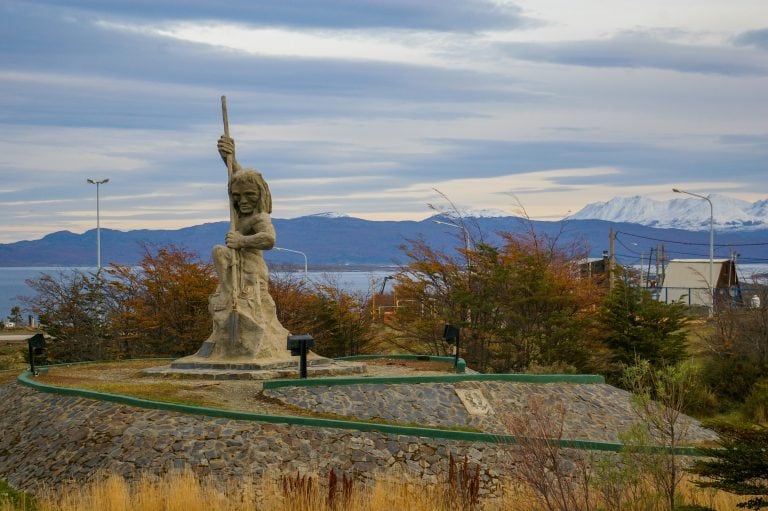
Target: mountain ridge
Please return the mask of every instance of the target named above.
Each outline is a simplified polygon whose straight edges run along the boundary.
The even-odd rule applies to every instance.
[[[277,246],[305,252],[310,267],[331,266],[392,266],[406,261],[407,257],[401,248],[410,240],[422,239],[436,250],[454,251],[464,246],[463,230],[435,222],[455,222],[447,215],[438,215],[419,221],[374,221],[345,216],[313,215],[291,219],[273,219],[278,238]],[[609,247],[609,233],[612,228],[616,233],[616,254],[619,260],[631,262],[665,242],[668,257],[707,257],[709,244],[708,231],[693,231],[646,226],[634,223],[572,218],[557,222],[535,221],[513,216],[501,217],[464,217],[464,226],[476,243],[485,242],[496,246],[503,241],[498,233],[505,232],[523,237],[535,232],[539,236],[557,238],[562,246],[575,245],[586,247],[589,256],[598,257]],[[197,253],[202,260],[208,260],[211,249],[215,244],[221,244],[229,227],[229,222],[214,222],[172,230],[152,230],[146,229],[123,231],[101,228],[102,259],[104,263],[136,264],[143,254],[142,244],[157,246],[173,244]],[[96,230],[92,229],[81,234],[64,231],[51,233],[38,240],[0,244],[0,266],[95,266]],[[768,263],[768,226],[747,230],[729,229],[716,233],[716,257],[731,257],[733,249],[738,251],[743,262]],[[264,255],[270,264],[304,265],[301,255],[284,252],[270,251]]]

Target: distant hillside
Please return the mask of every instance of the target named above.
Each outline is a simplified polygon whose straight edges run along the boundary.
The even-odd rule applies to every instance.
[[[277,246],[306,252],[311,269],[323,266],[390,266],[407,259],[399,248],[408,239],[423,238],[436,248],[447,249],[463,245],[460,229],[435,223],[434,219],[448,221],[443,216],[419,221],[374,221],[328,215],[316,215],[290,219],[273,219],[278,236]],[[628,223],[618,223],[599,220],[569,220],[561,222],[530,222],[514,217],[482,217],[466,219],[466,225],[476,240],[495,244],[499,243],[498,232],[526,233],[532,228],[540,235],[557,236],[562,246],[577,243],[589,247],[590,256],[597,257],[609,246],[609,228],[619,231],[616,248],[619,259],[631,262],[638,260],[641,253],[647,258],[650,249],[665,239],[667,254],[672,257],[707,257],[709,240],[707,231],[694,232],[676,229],[659,229]],[[196,252],[204,259],[208,259],[212,245],[221,243],[228,228],[228,222],[218,222],[172,230],[136,230],[124,232],[102,228],[102,261],[133,264],[141,258],[141,242],[157,246],[175,244]],[[50,234],[39,240],[0,244],[0,266],[95,266],[96,232],[92,229],[80,235],[65,231]],[[717,257],[729,257],[731,250],[737,250],[742,262],[768,263],[768,229],[757,229],[750,231],[725,231],[716,233]],[[297,254],[271,251],[266,255],[269,262],[303,265],[303,258]]]

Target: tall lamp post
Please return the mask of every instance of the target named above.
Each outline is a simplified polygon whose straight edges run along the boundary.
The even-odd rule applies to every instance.
[[[96,185],[97,195],[96,193],[97,211],[97,273],[100,273],[101,268],[100,225],[100,185],[105,184],[109,181],[108,177],[102,180],[94,180],[88,177],[87,182]]]
[[[436,220],[431,221],[436,224],[450,226],[462,230],[465,244],[467,279],[468,286],[471,290],[472,286],[471,274],[472,266],[470,256],[470,251],[471,237],[466,227],[462,224],[458,224]],[[468,308],[466,316],[468,324],[472,322],[471,308]],[[457,354],[458,352],[458,340],[456,344]],[[458,361],[458,354],[457,359]]]
[[[308,261],[307,256],[304,252],[292,249],[285,248],[279,247],[273,247],[274,250],[289,252],[299,254],[303,256],[304,260],[304,265],[305,281],[309,282],[308,281]]]
[[[710,303],[709,317],[713,317],[714,313],[714,306],[715,296],[714,292],[716,288],[716,282],[714,282],[714,266],[713,262],[714,258],[714,239],[713,216],[713,204],[709,197],[675,188],[673,188],[672,192],[686,194],[707,201],[710,208],[710,241],[709,264],[709,281],[711,298]]]
[[[443,225],[450,226],[459,229],[463,230],[463,236],[465,244],[465,248],[467,252],[467,258],[469,258],[470,245],[471,243],[469,233],[466,228],[462,225],[457,224],[449,222],[442,221],[436,220],[432,220],[433,223]]]

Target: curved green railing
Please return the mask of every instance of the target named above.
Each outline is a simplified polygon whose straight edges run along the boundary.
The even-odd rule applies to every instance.
[[[408,384],[431,383],[453,383],[469,381],[500,381],[524,383],[562,383],[585,384],[601,384],[605,383],[604,377],[597,375],[523,374],[452,374],[448,375],[409,376],[389,377],[345,377],[265,380],[263,384],[263,389],[274,389],[284,387],[327,386],[363,384]]]

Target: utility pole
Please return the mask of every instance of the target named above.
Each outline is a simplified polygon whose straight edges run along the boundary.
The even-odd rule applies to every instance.
[[[648,260],[647,270],[646,277],[646,285],[648,286],[650,285],[651,277],[650,279],[651,264],[653,259],[654,253],[654,247],[650,247],[650,252]]]
[[[609,269],[608,267],[609,274],[609,290],[613,290],[615,283],[615,248],[614,244],[615,240],[615,234],[613,228],[614,227],[610,227],[609,236]]]
[[[371,277],[371,287],[372,291],[371,300],[371,316],[374,321],[376,318],[376,282],[375,277]]]

